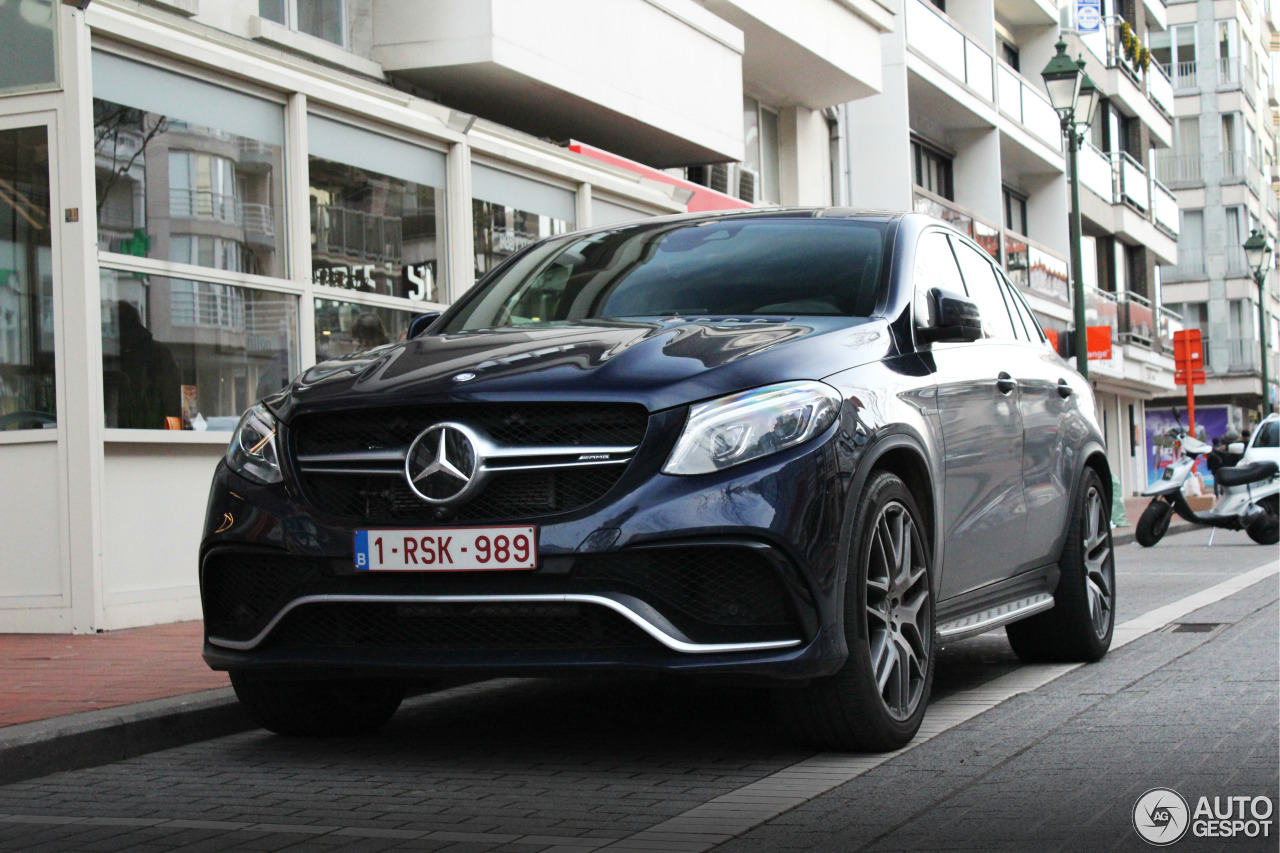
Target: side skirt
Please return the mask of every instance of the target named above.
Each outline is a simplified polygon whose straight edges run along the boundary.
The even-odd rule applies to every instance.
[[[959,595],[939,604],[937,619],[937,636],[942,643],[978,635],[1026,617],[1052,608],[1054,604],[1054,593],[1061,573],[1056,565],[1050,565]]]

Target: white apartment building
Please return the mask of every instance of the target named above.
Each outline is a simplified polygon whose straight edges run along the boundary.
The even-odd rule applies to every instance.
[[[1080,56],[1104,99],[1079,159],[1087,324],[1109,333],[1111,345],[1088,364],[1104,421],[1111,463],[1126,496],[1145,488],[1147,444],[1142,429],[1146,402],[1175,388],[1171,334],[1181,327],[1179,318],[1160,308],[1158,265],[1177,262],[1178,210],[1173,194],[1152,175],[1154,153],[1171,145],[1172,87],[1156,66],[1143,72],[1117,48],[1123,19],[1141,39],[1165,28],[1165,7],[1160,0],[1114,4],[1104,0],[1104,25],[1097,34],[1075,35],[1071,0],[997,0],[904,0],[903,26],[883,36],[883,92],[847,105],[849,198],[854,206],[918,209],[952,222],[1000,260],[1066,356],[1065,333],[1072,327],[1067,159],[1058,119],[1047,98],[1040,74],[1062,36],[1072,56]]]
[[[316,361],[403,333],[412,314],[448,304],[500,259],[543,235],[636,217],[750,203],[827,204],[833,198],[832,151],[841,145],[838,107],[882,88],[881,35],[901,25],[895,0],[336,0],[12,0],[0,4],[0,473],[0,631],[85,632],[199,617],[196,558],[210,476],[240,411]],[[701,173],[730,192],[718,195],[662,170],[727,163]]]
[[[1165,305],[1181,313],[1187,328],[1199,328],[1203,339],[1206,383],[1196,388],[1197,405],[1226,406],[1229,424],[1238,429],[1257,421],[1264,393],[1278,405],[1280,308],[1274,275],[1267,283],[1268,299],[1263,307],[1242,246],[1254,228],[1262,230],[1273,247],[1277,240],[1277,100],[1272,57],[1280,42],[1280,25],[1269,0],[1237,0],[1211,3],[1169,2],[1169,29],[1152,42],[1153,58],[1165,67],[1174,83],[1176,146],[1157,162],[1162,180],[1175,190],[1181,212],[1178,263],[1162,269]],[[1270,389],[1262,389],[1259,314],[1266,319]]]

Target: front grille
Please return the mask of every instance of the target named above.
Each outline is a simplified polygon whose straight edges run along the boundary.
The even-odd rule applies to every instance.
[[[201,580],[202,601],[205,624],[210,635],[233,640],[246,640],[256,635],[285,604],[305,593],[308,586],[333,574],[323,561],[279,555],[230,552],[211,555],[204,563]]]
[[[296,455],[306,455],[407,447],[418,434],[437,422],[454,421],[467,423],[485,432],[495,441],[512,446],[633,446],[641,443],[647,424],[647,412],[643,407],[624,404],[450,404],[434,406],[369,409],[300,415],[289,427]]]
[[[643,439],[649,418],[644,407],[622,404],[461,404],[301,414],[289,427],[289,443],[304,495],[317,510],[352,524],[470,522],[524,519],[574,511],[602,498],[626,472],[625,457],[616,464],[570,465],[489,474],[486,483],[463,504],[441,510],[419,498],[405,481],[402,457],[416,437],[435,423],[451,421],[468,424],[504,448],[635,448]],[[312,464],[306,468],[299,460],[336,455],[352,454],[373,460]],[[547,460],[535,455],[521,464],[546,464]],[[572,453],[554,462],[577,462]],[[342,467],[361,469],[361,473],[347,473]]]
[[[495,475],[473,500],[450,511],[446,521],[476,521],[526,518],[572,511],[598,500],[618,481],[625,469],[624,464],[523,472]],[[304,487],[311,502],[321,512],[353,521],[367,523],[440,523],[432,508],[411,491],[404,476],[327,474],[309,473],[304,476]]]
[[[591,605],[548,603],[337,603],[308,604],[290,613],[281,622],[268,641],[275,647],[408,649],[422,651],[523,651],[654,647],[655,641],[624,617],[604,608]]]
[[[606,591],[630,594],[654,607],[695,642],[746,642],[796,638],[801,635],[790,596],[773,564],[756,549],[730,545],[704,546],[681,548],[656,548],[583,556],[576,559],[572,575],[576,591]]]

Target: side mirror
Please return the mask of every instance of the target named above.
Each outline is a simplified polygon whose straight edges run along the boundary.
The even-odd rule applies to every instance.
[[[1227,448],[1229,453],[1236,455],[1243,455],[1245,451],[1245,443],[1241,441],[1229,443]]]
[[[433,323],[442,315],[442,312],[425,312],[414,316],[411,320],[406,337],[407,341],[413,339],[419,336],[428,330]]]
[[[980,314],[977,304],[964,295],[939,288],[932,288],[928,294],[928,309],[930,316],[917,329],[916,336],[919,343],[950,342],[970,342],[980,340],[983,336]]]

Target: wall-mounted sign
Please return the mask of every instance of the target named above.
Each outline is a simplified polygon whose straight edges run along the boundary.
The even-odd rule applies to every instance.
[[[1108,360],[1112,358],[1112,330],[1110,326],[1088,326],[1086,332],[1086,341],[1089,360]]]
[[[1076,0],[1076,31],[1082,33],[1091,33],[1098,32],[1101,28],[1102,23],[1101,0]]]

